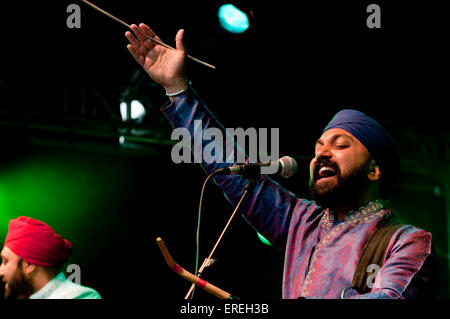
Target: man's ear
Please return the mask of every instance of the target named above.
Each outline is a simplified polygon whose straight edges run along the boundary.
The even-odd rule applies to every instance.
[[[375,182],[379,180],[380,179],[382,174],[379,167],[374,159],[371,159],[370,162],[369,166],[369,170],[368,177],[371,182]]]
[[[36,271],[36,265],[32,264],[29,263],[24,260],[22,263],[23,270],[25,274],[29,275]]]

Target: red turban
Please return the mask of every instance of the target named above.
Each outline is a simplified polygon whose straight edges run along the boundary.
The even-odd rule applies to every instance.
[[[71,254],[72,247],[71,243],[58,234],[47,224],[29,217],[20,216],[16,219],[10,219],[8,233],[6,237],[5,244],[8,248],[21,258],[27,262],[39,266],[48,267],[61,266]]]

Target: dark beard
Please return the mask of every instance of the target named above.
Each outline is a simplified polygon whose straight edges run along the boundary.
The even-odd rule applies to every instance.
[[[326,186],[319,186],[316,184],[317,178],[317,174],[314,174],[313,180],[310,183],[310,191],[313,198],[320,207],[333,209],[343,207],[348,207],[351,209],[357,208],[360,206],[363,194],[367,190],[369,183],[368,175],[369,161],[367,163],[355,171],[346,178],[342,178],[339,170],[334,163],[328,163],[327,166],[334,166],[337,171],[336,177],[337,179],[337,185],[331,188],[327,189]]]
[[[18,261],[18,266],[13,278],[8,283],[8,292],[5,288],[5,299],[17,299],[22,298],[24,299],[29,297],[33,292],[33,287],[30,279],[26,278],[22,270],[21,263],[22,265],[22,260]]]

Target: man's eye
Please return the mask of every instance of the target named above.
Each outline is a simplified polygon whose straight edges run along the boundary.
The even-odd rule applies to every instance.
[[[345,144],[341,145],[336,145],[335,148],[340,149],[344,149],[349,147],[350,146]]]

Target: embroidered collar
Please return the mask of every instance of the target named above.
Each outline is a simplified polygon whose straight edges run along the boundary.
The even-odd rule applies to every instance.
[[[377,199],[362,206],[356,210],[351,210],[347,212],[344,222],[355,222],[359,220],[363,220],[368,218],[368,217],[373,215],[386,207],[386,202],[380,199]],[[323,216],[320,222],[322,226],[328,230],[333,226],[334,222],[334,215],[328,207],[324,212]]]

